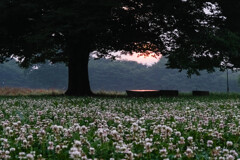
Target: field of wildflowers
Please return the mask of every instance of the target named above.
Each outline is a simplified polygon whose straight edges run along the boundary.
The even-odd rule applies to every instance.
[[[176,159],[209,159],[232,160],[240,158],[240,101],[237,97],[231,98],[212,97],[196,98],[191,97],[175,98],[102,98],[98,97],[80,98],[54,97],[4,97],[0,98],[0,159],[17,159],[58,160],[71,159],[75,160],[82,159]]]

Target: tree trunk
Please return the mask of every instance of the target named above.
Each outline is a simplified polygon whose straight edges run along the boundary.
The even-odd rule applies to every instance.
[[[89,56],[90,50],[86,49],[87,48],[82,48],[76,45],[69,48],[72,48],[68,50],[69,59],[68,68],[68,88],[65,94],[71,96],[89,96],[93,94],[90,88],[89,77],[88,72],[88,68]],[[74,47],[75,48],[77,49],[75,51]],[[76,48],[76,47],[78,47],[80,48]]]

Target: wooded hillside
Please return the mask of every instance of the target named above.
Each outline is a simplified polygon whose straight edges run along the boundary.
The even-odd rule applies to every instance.
[[[226,72],[217,72],[209,74],[203,71],[200,76],[193,76],[188,79],[186,72],[178,72],[178,70],[166,69],[164,65],[165,61],[163,58],[160,62],[150,67],[144,66],[135,62],[102,60],[91,60],[89,64],[89,72],[91,88],[95,91],[99,90],[118,91],[123,91],[127,89],[177,89],[181,91],[202,90],[207,90],[215,92],[226,92]],[[39,64],[37,69],[29,68],[31,69],[21,69],[12,61],[0,65],[0,86],[3,87],[9,86],[14,87],[39,88],[44,88],[67,89],[67,69],[64,64],[48,65],[50,64]],[[238,78],[240,73],[234,73],[230,72],[229,77],[230,92],[240,92],[240,86],[238,83]]]

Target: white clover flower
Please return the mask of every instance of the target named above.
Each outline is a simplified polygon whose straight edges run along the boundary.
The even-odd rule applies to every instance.
[[[227,149],[223,149],[222,151],[225,155],[229,154],[229,150]]]
[[[48,144],[49,144],[48,149],[49,150],[54,150],[54,146],[52,141],[49,141]]]
[[[5,154],[9,155],[7,154],[9,154],[11,153],[7,150],[6,149]]]
[[[173,129],[169,127],[166,127],[166,131],[168,136],[172,136],[171,135],[173,131]]]
[[[75,159],[73,160],[77,160],[81,157],[81,153],[78,151],[76,150],[70,153],[70,158]]]
[[[10,148],[10,152],[13,152],[17,149],[14,148]]]
[[[59,154],[61,150],[61,146],[59,145],[58,144],[55,148],[56,153],[58,153]]]
[[[173,157],[177,158],[181,158],[182,156],[180,152],[180,149],[178,147],[176,150],[176,155]]]
[[[29,153],[29,154],[26,155],[26,158],[29,160],[34,160],[34,156],[33,155]]]
[[[133,123],[132,126],[133,131],[137,131],[139,127],[137,123]]]
[[[225,160],[225,157],[219,157],[219,160]]]
[[[89,153],[90,155],[94,155],[95,153],[95,149],[91,147],[90,146]]]
[[[141,128],[141,132],[146,132],[146,129],[145,128]]]
[[[190,143],[193,142],[193,137],[188,137],[187,139]]]
[[[164,148],[159,151],[159,152],[161,156],[162,157],[166,157],[168,153],[166,149],[167,148]]]
[[[186,152],[185,150],[185,155],[189,158],[193,158],[194,156],[194,154],[192,150],[193,149],[187,148]]]
[[[180,137],[181,136],[181,132],[177,131],[176,133],[175,131],[175,135]]]
[[[118,140],[120,139],[120,137],[119,133],[115,130],[111,131],[111,133],[113,137],[113,139]]]
[[[180,141],[177,142],[180,144],[185,144],[185,138],[184,137],[180,137]]]
[[[62,148],[65,149],[69,146],[66,145],[62,145]]]
[[[234,157],[238,157],[238,153],[234,150],[230,150],[229,154],[230,152],[230,154],[236,156]]]
[[[120,133],[122,133],[123,128],[122,124],[119,124],[117,128]]]
[[[26,153],[24,152],[19,152],[19,159],[25,159],[25,157]]]
[[[232,146],[233,144],[233,142],[231,141],[227,141],[226,144],[228,147]]]
[[[43,129],[42,128],[39,132],[40,136],[45,136],[46,134],[45,130]]]
[[[82,134],[86,134],[88,131],[87,127],[84,125],[81,127],[81,132]]]
[[[152,147],[152,143],[148,142],[147,141],[144,145],[145,150],[147,153],[152,152],[151,145]]]
[[[212,147],[213,143],[213,141],[212,140],[208,140],[207,143],[207,147]]]
[[[9,132],[11,130],[11,126],[10,128],[9,126],[5,128],[6,132]]]
[[[77,148],[81,147],[82,145],[81,141],[77,140],[74,140],[74,146]]]
[[[33,142],[33,136],[32,135],[28,135],[27,138],[27,140],[31,142],[32,140]]]
[[[234,160],[236,158],[234,156],[230,155],[229,154],[226,158],[226,160]]]
[[[53,131],[53,132],[58,133],[59,131],[59,129],[57,125],[52,125],[51,128]]]

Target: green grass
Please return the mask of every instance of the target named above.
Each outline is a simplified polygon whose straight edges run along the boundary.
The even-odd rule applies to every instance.
[[[45,95],[38,96],[34,95],[30,96],[6,96],[0,97],[0,160],[9,156],[10,159],[30,158],[38,159],[43,158],[52,160],[65,159],[82,159],[86,158],[93,159],[108,159],[112,158],[117,159],[178,159],[194,159],[235,158],[239,158],[240,150],[240,94],[213,94],[203,97],[194,97],[189,94],[182,94],[178,97],[130,98],[123,95],[116,95],[112,94],[107,96],[83,97],[49,96]]]

